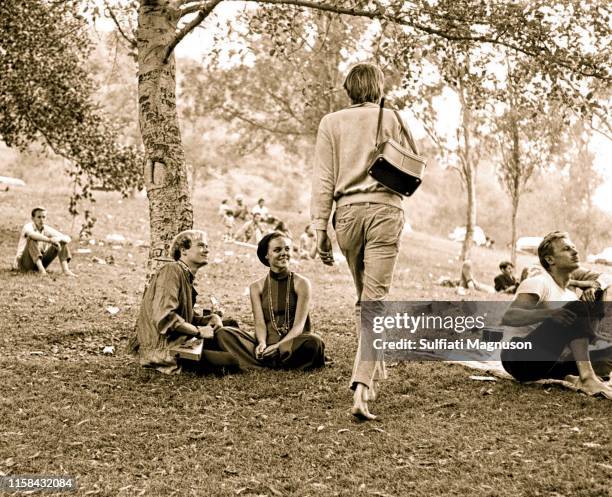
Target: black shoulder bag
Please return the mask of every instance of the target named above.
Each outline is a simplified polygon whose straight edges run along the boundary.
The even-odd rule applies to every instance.
[[[402,132],[407,139],[411,150],[405,148],[395,140],[389,139],[381,143],[380,136],[384,104],[384,96],[381,100],[377,126],[376,147],[372,154],[372,158],[368,170],[368,174],[385,187],[403,196],[411,196],[422,182],[426,166],[424,158],[419,155],[415,143],[411,134],[404,124],[397,110],[393,110],[402,128]]]

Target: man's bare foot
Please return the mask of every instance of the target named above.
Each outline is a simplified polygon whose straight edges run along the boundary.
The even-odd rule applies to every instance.
[[[564,379],[564,381],[565,381],[572,384],[576,386],[579,386],[580,382],[580,380],[579,376],[575,375],[566,375]]]
[[[576,386],[586,393],[590,395],[600,395],[608,399],[612,400],[612,388],[607,385],[602,381],[597,378],[589,378],[584,380],[578,379]]]
[[[378,380],[373,380],[372,384],[370,388],[365,388],[364,391],[365,400],[371,402],[375,401],[377,399],[378,395],[378,386],[379,388]]]
[[[69,270],[64,270],[63,273],[65,276],[72,277],[78,277],[77,274],[76,274]]]
[[[375,420],[376,416],[370,413],[367,405],[368,399],[368,389],[365,385],[361,383],[357,383],[354,394],[354,402],[353,406],[350,411],[352,415],[361,420],[367,421],[368,420]]]

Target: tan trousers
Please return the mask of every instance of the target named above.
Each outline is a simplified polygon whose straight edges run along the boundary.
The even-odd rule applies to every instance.
[[[60,242],[60,249],[57,249],[54,245],[50,244],[44,252],[41,251],[37,242],[29,238],[28,238],[25,249],[18,261],[18,269],[21,271],[38,271],[36,264],[37,259],[42,259],[43,267],[47,268],[52,261],[57,257],[58,257],[60,261],[71,261],[71,255],[68,246],[65,242]]]
[[[375,351],[372,346],[372,333],[361,329],[361,301],[382,301],[389,292],[399,249],[399,244],[404,222],[403,210],[393,206],[375,203],[361,203],[341,206],[335,213],[334,226],[339,246],[348,263],[355,285],[357,296],[357,302],[355,307],[356,327],[359,341],[354,363],[350,386],[353,390],[359,382],[371,388],[373,380],[385,379],[387,375],[382,351]]]

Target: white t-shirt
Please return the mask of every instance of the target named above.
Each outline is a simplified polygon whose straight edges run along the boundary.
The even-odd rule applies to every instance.
[[[545,271],[533,277],[524,280],[519,286],[515,295],[522,293],[534,294],[538,296],[538,304],[545,302],[550,302],[552,308],[558,308],[563,306],[565,302],[578,300],[576,293],[569,289],[560,287],[555,281],[549,273]]]
[[[567,288],[561,288],[546,270],[536,275],[523,281],[519,286],[516,292],[517,297],[520,293],[534,294],[538,296],[538,304],[545,302],[549,304],[549,307],[554,309],[563,307],[567,302],[579,300],[577,294],[573,291]],[[537,327],[541,323],[517,327],[505,326],[505,338],[510,338],[514,336],[522,336],[526,335]]]
[[[252,209],[252,214],[260,214],[262,218],[264,220],[268,218],[269,214],[268,208],[265,206],[259,206],[257,203]]]

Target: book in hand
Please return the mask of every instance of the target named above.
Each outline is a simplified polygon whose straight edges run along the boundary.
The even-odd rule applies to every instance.
[[[174,346],[171,350],[177,358],[185,359],[194,361],[198,361],[201,359],[203,348],[203,339],[193,337],[188,340],[179,346]]]

